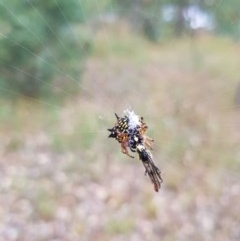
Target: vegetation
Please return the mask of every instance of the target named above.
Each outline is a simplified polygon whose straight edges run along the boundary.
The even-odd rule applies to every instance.
[[[53,86],[59,86],[70,89],[72,85],[76,87],[79,77],[79,71],[81,70],[82,60],[86,57],[88,50],[87,46],[84,41],[87,40],[81,38],[81,33],[75,31],[73,24],[83,22],[83,17],[80,13],[81,6],[79,0],[61,1],[52,0],[48,1],[37,0],[33,1],[27,1],[5,0],[0,2],[0,24],[1,28],[0,45],[0,57],[1,65],[0,69],[1,73],[0,84],[2,90],[6,90],[3,93],[13,96],[15,92],[32,97],[37,97],[40,95],[48,95],[60,90],[56,87],[54,90]],[[61,82],[60,78],[68,74],[72,77],[68,78],[68,85]],[[59,79],[53,83],[55,78]]]
[[[97,237],[101,240],[118,240],[122,238],[130,240],[137,236],[139,240],[176,240],[180,236],[185,240],[205,240],[209,237],[224,241],[230,237],[234,240],[238,240],[239,206],[239,157],[238,110],[234,108],[233,97],[239,71],[239,54],[238,45],[234,47],[229,40],[204,36],[196,42],[194,49],[196,53],[192,54],[192,40],[184,39],[159,45],[152,44],[126,32],[119,34],[108,32],[113,46],[129,49],[136,47],[138,51],[127,51],[119,52],[117,48],[105,48],[106,32],[96,35],[95,51],[87,63],[82,83],[86,91],[77,97],[73,95],[60,105],[42,101],[34,102],[22,100],[13,106],[7,102],[1,102],[2,107],[0,112],[1,122],[2,154],[1,163],[3,172],[1,176],[2,189],[0,203],[3,207],[2,211],[4,231],[0,231],[3,238],[10,239],[12,230],[24,241],[29,239],[40,240],[50,240],[57,236],[63,239],[74,240],[76,236],[81,239],[91,240]],[[144,175],[144,168],[136,158],[132,160],[121,154],[119,144],[107,139],[107,128],[114,123],[114,112],[120,112],[129,104],[139,113],[143,115],[149,126],[149,135],[156,140],[153,153],[155,160],[161,168],[164,181],[163,187],[156,195],[149,181]],[[6,198],[19,201],[5,203]],[[6,219],[16,214],[15,219]],[[51,229],[58,226],[65,228]]]
[[[79,1],[41,0],[1,0],[0,5],[0,55],[1,67],[0,88],[2,92],[0,103],[0,175],[0,241],[99,240],[113,241],[124,240],[197,240],[239,241],[240,208],[238,204],[240,198],[239,105],[238,101],[240,68],[239,69],[240,44],[230,38],[238,35],[237,24],[231,25],[230,16],[235,16],[238,1],[225,1],[139,1],[83,0]],[[155,139],[153,154],[154,159],[162,171],[163,183],[162,189],[156,195],[149,180],[144,174],[144,168],[137,158],[131,159],[121,153],[119,144],[107,138],[107,130],[115,121],[114,112],[120,113],[129,105],[146,120],[149,127],[148,134]],[[177,9],[181,2],[186,10],[191,3],[214,16],[214,30],[194,29],[194,35],[184,17],[184,27],[177,33],[176,20],[154,22],[155,30],[150,27],[145,29],[154,35],[153,42],[143,36],[145,10],[149,14],[170,5],[170,12]],[[129,21],[138,5],[139,18],[144,21]],[[48,26],[53,26],[54,34]],[[235,23],[240,20],[236,16]]]
[[[47,1],[35,0],[20,1],[12,0],[2,0],[0,4],[0,24],[1,30],[0,45],[1,76],[0,80],[1,96],[7,95],[15,98],[16,93],[32,97],[44,97],[59,93],[64,94],[64,90],[73,91],[77,88],[86,57],[90,54],[93,39],[89,33],[99,28],[98,21],[112,15],[116,20],[125,19],[136,32],[142,32],[149,40],[156,41],[187,35],[193,36],[197,28],[207,28],[222,34],[228,34],[235,39],[239,39],[239,25],[240,17],[238,11],[239,7],[239,1],[233,0],[222,3],[215,1],[183,0],[179,1],[173,0],[136,0],[132,1],[118,0],[87,1],[75,0],[66,1],[62,0],[51,0]],[[193,25],[195,16],[205,20],[205,25]],[[61,77],[67,78],[65,82]]]
[[[193,35],[196,29],[200,27],[211,29],[216,32],[229,35],[236,39],[239,39],[240,32],[239,27],[240,18],[238,8],[239,10],[240,5],[239,1],[235,0],[228,1],[223,3],[220,1],[215,0],[211,1],[193,0],[137,0],[133,1],[117,0],[113,0],[119,13],[125,17],[133,27],[142,31],[149,39],[154,41],[168,37],[178,37],[184,35]],[[198,25],[194,19],[201,18],[201,20],[206,20],[206,22]]]

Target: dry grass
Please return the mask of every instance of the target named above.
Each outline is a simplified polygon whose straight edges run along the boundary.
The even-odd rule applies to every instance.
[[[194,40],[185,39],[153,45],[140,39],[122,32],[123,36],[115,32],[113,36],[106,32],[96,37],[95,54],[88,60],[80,96],[74,96],[62,104],[41,102],[35,103],[23,99],[14,104],[1,102],[0,118],[1,122],[1,159],[0,180],[1,184],[0,205],[0,241],[7,241],[19,240],[23,241],[110,240],[185,240],[239,240],[240,209],[238,203],[240,196],[239,171],[240,167],[239,136],[239,112],[234,107],[233,99],[240,72],[239,65],[240,47],[227,40],[205,37]],[[149,180],[144,175],[143,165],[136,158],[132,160],[121,154],[118,144],[107,138],[107,128],[113,125],[115,112],[121,113],[129,104],[138,113],[144,116],[149,126],[149,135],[155,139],[154,157],[163,174],[164,184],[159,193],[155,193]]]

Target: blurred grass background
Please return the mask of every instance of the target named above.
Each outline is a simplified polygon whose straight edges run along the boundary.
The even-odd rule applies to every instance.
[[[41,71],[38,66],[29,64],[34,62],[26,49],[19,52],[15,50],[10,58],[0,53],[2,64],[0,111],[0,135],[1,139],[0,152],[0,241],[20,241],[129,240],[239,240],[240,209],[238,203],[240,196],[240,150],[238,92],[240,69],[240,46],[237,38],[237,29],[231,30],[232,20],[229,25],[227,16],[222,32],[216,27],[210,30],[201,28],[193,30],[185,26],[181,31],[174,32],[174,21],[164,26],[165,34],[156,38],[157,30],[163,30],[163,25],[157,25],[152,39],[138,26],[134,31],[128,21],[132,7],[125,5],[130,13],[122,16],[120,20],[104,22],[101,17],[103,13],[109,12],[113,7],[119,10],[123,7],[108,1],[80,1],[80,6],[85,6],[80,23],[71,22],[69,17],[75,7],[69,8],[73,1],[61,6],[62,2],[53,0],[48,2],[30,1],[39,11],[46,6],[46,16],[50,16],[48,7],[59,14],[58,26],[65,25],[56,34],[68,33],[63,40],[79,37],[74,45],[67,45],[72,54],[67,58],[64,54],[67,49],[51,49],[55,40],[59,44],[59,38],[51,39],[47,42],[42,38],[42,45],[51,51],[56,58],[54,62],[47,58],[44,63],[51,63],[50,72]],[[131,159],[121,154],[118,142],[107,138],[107,128],[112,127],[115,122],[114,112],[120,113],[129,106],[144,117],[149,127],[149,136],[155,139],[153,154],[155,161],[161,170],[164,181],[162,188],[159,193],[155,193],[149,179],[144,174],[144,168],[137,158]],[[161,1],[135,1],[136,7],[143,6],[140,13],[147,11]],[[9,6],[7,1],[1,1],[6,13],[7,9],[11,9],[19,21],[21,15],[13,9],[14,1]],[[222,14],[226,4],[214,2],[212,6]],[[1,35],[7,36],[5,29],[6,24],[1,24]],[[198,2],[179,1],[189,7]],[[37,47],[36,56],[45,56]],[[30,48],[24,40],[20,45]],[[198,6],[207,11],[211,11],[205,6]],[[156,10],[151,16],[156,20]],[[16,61],[19,55],[25,57]],[[25,33],[30,38],[34,38],[29,33]],[[19,76],[19,70],[25,74]],[[240,21],[237,14],[235,21]],[[22,32],[28,28],[23,26]],[[133,17],[139,19],[142,15]],[[33,27],[33,33],[38,34]],[[25,82],[26,74],[29,78]]]

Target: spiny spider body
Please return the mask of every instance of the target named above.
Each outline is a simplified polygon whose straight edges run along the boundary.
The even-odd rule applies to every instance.
[[[160,173],[161,173],[157,166],[154,164],[150,150],[152,150],[152,145],[153,139],[152,139],[145,135],[148,128],[142,117],[137,116],[132,110],[128,109],[124,111],[124,117],[120,117],[115,113],[117,121],[114,127],[109,129],[110,133],[108,137],[116,139],[120,143],[122,152],[132,158],[135,158],[129,154],[128,148],[133,152],[137,152],[140,160],[142,160],[143,164],[145,168],[145,174],[149,174],[148,175],[153,183],[155,191],[159,190],[161,186],[162,180]]]

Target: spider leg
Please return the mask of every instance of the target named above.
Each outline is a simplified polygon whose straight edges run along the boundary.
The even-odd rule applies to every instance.
[[[153,150],[152,143],[155,141],[147,136],[145,136],[144,139],[144,143],[146,147],[152,150]]]
[[[151,138],[147,136],[145,136],[146,140],[151,141],[149,142],[153,142],[155,141]]]
[[[123,134],[122,136],[121,147],[122,153],[123,153],[132,158],[134,158],[134,156],[131,156],[128,151],[127,146],[128,148],[128,138],[127,134]]]
[[[128,151],[127,146],[127,142],[122,142],[121,145],[121,149],[123,154],[125,154],[130,157],[133,158],[135,157],[133,156],[131,156]]]
[[[146,147],[147,148],[151,150],[153,150],[152,146],[146,139],[144,143],[144,144]]]

